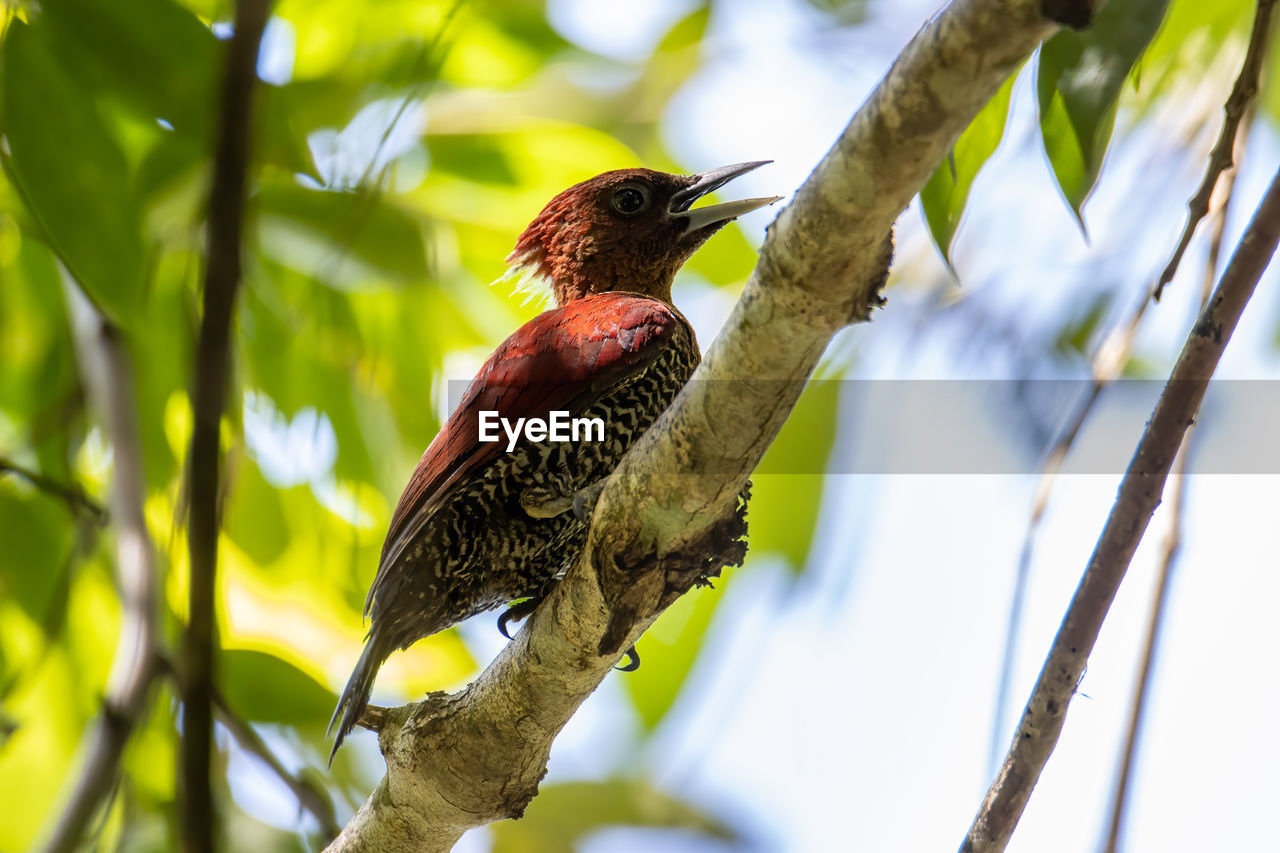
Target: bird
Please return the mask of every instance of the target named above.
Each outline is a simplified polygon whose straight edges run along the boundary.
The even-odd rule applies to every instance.
[[[608,171],[570,187],[553,198],[521,234],[507,260],[512,276],[548,286],[555,305],[518,329],[491,354],[417,464],[393,512],[377,570],[363,608],[370,625],[365,646],[335,709],[328,731],[337,728],[329,763],[367,706],[377,671],[390,654],[474,615],[514,603],[498,622],[504,635],[509,620],[527,616],[577,558],[585,543],[590,511],[604,482],[629,448],[668,407],[702,358],[692,326],[671,301],[675,273],[708,238],[736,217],[781,199],[776,197],[746,199],[693,208],[695,201],[771,160],[738,163],[687,176],[637,167]],[[546,420],[554,411],[604,424],[592,441],[557,441],[528,432],[516,439],[489,440],[481,416]]]

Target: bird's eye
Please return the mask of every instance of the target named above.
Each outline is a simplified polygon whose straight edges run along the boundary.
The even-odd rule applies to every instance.
[[[620,189],[612,195],[610,203],[614,210],[624,215],[632,215],[643,209],[648,201],[647,194],[637,187],[629,186]]]

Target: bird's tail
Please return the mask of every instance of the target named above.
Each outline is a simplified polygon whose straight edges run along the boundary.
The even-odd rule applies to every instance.
[[[370,637],[350,677],[331,718],[326,734],[332,733],[336,722],[337,732],[329,760],[330,764],[347,735],[352,731],[368,703],[376,674],[390,652],[381,637],[375,635]]]

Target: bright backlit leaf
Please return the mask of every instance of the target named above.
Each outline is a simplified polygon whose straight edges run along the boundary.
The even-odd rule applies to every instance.
[[[695,589],[679,599],[659,617],[640,642],[638,649],[643,657],[643,665],[623,680],[643,726],[650,731],[656,728],[676,701],[703,647],[703,640],[717,608],[723,599],[725,589],[737,572],[732,570],[728,576],[713,580],[714,589]]]
[[[749,539],[753,555],[772,553],[783,557],[794,572],[805,569],[817,523],[824,483],[823,476],[836,433],[840,383],[835,381],[811,382],[805,389],[778,437],[770,447],[752,479],[752,495],[748,511]]]
[[[327,722],[337,697],[312,677],[288,662],[266,652],[240,649],[223,651],[220,656],[221,685],[231,708],[251,721],[304,726],[323,727]]]
[[[978,114],[957,140],[950,158],[939,166],[920,193],[921,204],[931,238],[947,264],[951,267],[951,247],[964,212],[972,185],[978,173],[997,148],[1004,132],[1015,75],[1010,77]]]
[[[686,830],[692,834],[724,843],[741,842],[739,834],[723,821],[644,781],[617,779],[595,782],[574,782],[543,786],[539,794],[519,821],[502,821],[492,825],[493,844],[491,853],[572,853],[580,848],[578,843],[590,833],[612,826],[629,826]]]

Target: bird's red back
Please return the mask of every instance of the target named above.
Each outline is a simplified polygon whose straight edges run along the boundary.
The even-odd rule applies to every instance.
[[[503,418],[548,418],[552,411],[577,412],[648,365],[673,335],[688,335],[696,353],[692,330],[682,315],[667,303],[637,294],[617,291],[591,295],[538,315],[504,341],[481,368],[460,403],[419,461],[394,511],[377,574],[380,578],[397,560],[438,507],[459,486],[505,451],[506,439],[482,442],[479,437],[479,413],[494,410]],[[375,580],[366,603],[367,612],[378,584]]]

